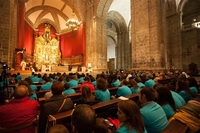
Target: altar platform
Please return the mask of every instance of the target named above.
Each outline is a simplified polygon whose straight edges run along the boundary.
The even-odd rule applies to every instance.
[[[31,70],[10,70],[10,73],[13,74],[17,74],[19,72],[21,75],[26,74],[30,74],[31,76],[32,72]]]

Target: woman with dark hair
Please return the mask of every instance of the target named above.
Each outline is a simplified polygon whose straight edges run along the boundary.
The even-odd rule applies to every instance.
[[[112,80],[111,86],[114,87],[116,87],[120,85],[120,81],[117,77],[117,75],[113,75]]]
[[[160,85],[160,86],[155,87],[156,92],[155,95],[156,99],[157,97],[157,102],[163,109],[168,119],[172,117],[175,113],[176,109],[174,100],[170,91],[167,87],[163,86]]]
[[[134,101],[130,100],[123,100],[118,103],[118,113],[117,111],[118,118],[120,122],[119,127],[116,132],[117,133],[147,133],[147,132],[144,126],[144,122],[143,122],[141,114],[138,106]]]
[[[101,77],[100,76],[97,80],[96,84],[96,88],[97,88],[94,95],[95,95],[100,102],[102,102],[110,100],[110,93],[108,89],[107,88],[107,83],[105,79]]]
[[[93,95],[89,87],[87,86],[83,86],[82,89],[81,93],[82,91],[82,93],[80,98],[78,99],[77,104],[84,104],[93,105],[97,103],[98,103],[98,102],[97,98]]]
[[[190,77],[186,79],[186,83],[188,84],[190,90],[196,95],[198,92],[198,85],[196,79],[192,77]]]
[[[176,87],[176,91],[182,96],[186,103],[192,98],[195,98],[195,96],[191,90],[189,88],[186,82],[179,80],[178,82],[177,80]]]
[[[140,88],[137,83],[134,79],[129,79],[129,86],[132,93],[133,94],[134,93],[138,93],[140,90]]]
[[[31,79],[32,78],[26,78],[24,79],[27,83],[28,81],[28,85],[29,84],[31,89],[32,89],[33,92],[30,98],[33,100],[37,100],[37,94],[36,96],[37,86],[35,84],[34,85]]]
[[[138,86],[141,88],[145,86],[142,82],[142,80],[138,75],[135,79],[135,81],[136,81]]]

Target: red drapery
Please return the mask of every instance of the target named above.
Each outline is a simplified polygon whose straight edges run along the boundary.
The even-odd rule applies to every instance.
[[[24,43],[24,21],[25,23],[24,19],[24,15],[25,7],[24,3],[18,3],[18,41],[17,48],[21,48],[22,50]],[[16,60],[16,65],[18,66],[20,64],[22,55],[21,54],[17,54],[16,57],[15,62]]]
[[[75,31],[61,35],[61,50],[62,56],[63,58],[67,57],[72,56],[83,54],[84,60],[84,66],[85,64],[85,26],[83,23],[82,26],[76,31]]]
[[[24,34],[25,32],[24,39],[24,43],[23,47],[26,48],[26,53],[30,55],[33,55],[34,53],[33,54],[34,50],[34,44],[33,46],[34,42],[34,31],[31,26],[27,25],[29,24],[25,22],[25,27],[24,25],[25,29]]]

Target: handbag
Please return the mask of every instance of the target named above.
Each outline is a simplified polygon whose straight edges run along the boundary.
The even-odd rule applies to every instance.
[[[47,118],[47,122],[46,125],[46,129],[45,133],[48,133],[48,130],[55,125],[56,125],[56,118],[51,115],[48,116],[50,117],[54,120],[52,121],[54,122],[50,123]],[[66,102],[66,99],[64,99],[62,103],[62,104],[58,110],[56,114],[60,112]]]

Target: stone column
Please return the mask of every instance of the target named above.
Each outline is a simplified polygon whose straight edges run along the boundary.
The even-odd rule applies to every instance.
[[[17,0],[1,0],[0,7],[0,20],[1,18],[0,30],[1,34],[0,35],[0,57],[2,62],[6,62],[10,68],[14,66],[15,57],[15,51],[17,40],[17,6],[18,8],[17,4]]]
[[[164,3],[159,0],[139,0],[141,1],[136,0],[132,0],[131,2],[131,6],[132,30],[132,42],[133,44],[132,51],[137,53],[132,57],[132,61],[136,61],[135,64],[132,69],[139,70],[161,70],[165,68],[166,67],[162,67],[161,62],[162,58],[166,57],[165,56],[163,49],[161,49],[161,44],[167,45],[163,43],[165,43],[164,29],[163,27],[165,23],[162,17],[163,13],[163,7]]]

